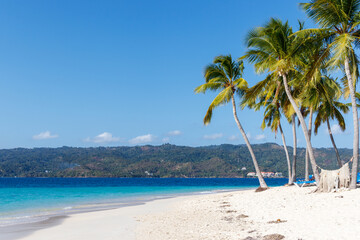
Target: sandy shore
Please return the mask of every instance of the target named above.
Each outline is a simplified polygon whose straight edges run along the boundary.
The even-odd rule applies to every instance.
[[[139,222],[138,217],[144,215],[157,214],[166,210],[176,203],[184,201],[193,197],[194,196],[183,196],[185,197],[180,197],[157,200],[138,205],[130,206],[107,210],[81,213],[68,216],[64,218],[60,224],[55,225],[38,230],[29,232],[25,236],[19,237],[16,239],[27,240],[109,240],[132,240],[136,239],[136,228]]]
[[[113,239],[130,240],[134,239],[143,240],[156,240],[167,239],[172,240],[227,239],[279,239],[280,234],[288,239],[360,239],[360,189],[335,193],[311,193],[315,188],[280,187],[257,193],[253,190],[232,192],[209,195],[190,196],[158,200],[141,205],[104,211],[76,214],[67,218],[59,225],[37,231],[23,238],[27,240],[61,240],[65,239],[70,240],[74,239],[81,240],[104,240]],[[273,234],[279,234],[277,238]]]

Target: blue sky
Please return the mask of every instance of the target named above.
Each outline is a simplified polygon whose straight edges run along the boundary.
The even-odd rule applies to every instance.
[[[201,121],[215,93],[194,95],[193,89],[204,82],[202,69],[217,55],[231,53],[234,58],[240,57],[245,51],[244,37],[249,30],[265,23],[271,16],[287,20],[296,28],[298,19],[305,20],[308,27],[312,24],[298,7],[299,1],[278,0],[238,1],[223,0],[173,1],[91,1],[5,0],[0,2],[0,148],[28,147],[89,146],[104,146],[133,145],[173,143],[178,145],[197,146],[227,143],[236,144],[244,143],[235,124],[230,106],[224,106],[215,110],[211,124],[205,127]],[[262,112],[239,111],[239,118],[253,143],[274,142],[281,144],[280,135],[275,139],[274,134],[267,130],[260,130]],[[352,131],[351,114],[346,115],[348,130],[344,133],[336,133],[335,139],[340,147],[352,148]],[[324,127],[312,141],[315,147],[330,147],[331,143]],[[252,66],[247,63],[244,77],[251,86],[263,78],[256,75]],[[291,126],[284,126],[288,144],[292,145]],[[300,147],[306,144],[300,127],[298,133]]]

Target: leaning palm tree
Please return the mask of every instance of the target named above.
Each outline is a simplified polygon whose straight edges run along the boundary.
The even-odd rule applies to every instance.
[[[302,30],[298,36],[302,36],[306,35],[313,38],[317,36],[327,40],[329,44],[328,50],[333,53],[333,57],[331,61],[331,65],[340,67],[345,73],[347,80],[346,86],[348,89],[351,100],[353,116],[354,131],[353,148],[353,160],[351,176],[350,188],[354,189],[356,186],[358,163],[359,143],[359,126],[357,109],[355,91],[355,83],[358,75],[357,62],[354,46],[358,46],[360,39],[360,12],[360,0],[311,0],[310,2],[300,4],[310,18],[320,25],[321,29],[312,29]]]
[[[241,97],[247,89],[248,85],[246,81],[242,77],[242,75],[244,68],[242,61],[233,61],[231,55],[224,56],[223,54],[214,58],[213,64],[208,65],[205,69],[205,73],[204,75],[206,83],[201,85],[195,89],[195,93],[204,93],[208,90],[212,90],[215,91],[220,90],[220,92],[211,103],[203,120],[205,125],[210,123],[212,116],[213,109],[230,101],[232,102],[233,110],[233,114],[238,127],[244,139],[252,158],[256,173],[260,184],[260,188],[267,189],[268,187],[262,175],[254,153],[247,136],[238,118],[235,100],[235,94]]]
[[[319,183],[320,180],[314,155],[306,124],[294,97],[292,96],[290,87],[288,82],[291,80],[291,73],[296,71],[303,64],[300,57],[303,50],[307,47],[303,39],[293,36],[293,32],[292,29],[287,22],[283,23],[281,20],[275,19],[271,19],[264,27],[260,27],[250,31],[247,37],[247,45],[249,49],[244,57],[254,64],[255,68],[258,73],[270,72],[276,74],[282,78],[283,85],[288,98],[299,120],[304,133],[312,167],[316,182]]]

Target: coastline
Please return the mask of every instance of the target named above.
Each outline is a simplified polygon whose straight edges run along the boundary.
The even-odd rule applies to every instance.
[[[356,224],[360,223],[360,215],[356,214],[360,206],[360,189],[349,191],[343,191],[335,193],[312,193],[315,187],[301,188],[294,187],[274,187],[266,191],[257,193],[253,190],[236,191],[204,195],[181,196],[172,198],[155,200],[141,205],[124,207],[116,209],[93,212],[74,214],[63,220],[60,224],[34,232],[20,239],[29,240],[44,240],[50,237],[55,240],[66,239],[103,240],[112,239],[137,240],[185,239],[189,240],[202,239],[226,239],[230,240],[249,239],[278,239],[282,236],[288,239],[357,239],[360,234],[360,229],[356,228]],[[270,236],[274,238],[266,238]]]
[[[4,227],[0,227],[0,239],[13,240],[21,239],[27,236],[36,231],[37,231],[48,228],[58,225],[62,223],[62,221],[68,217],[67,215],[60,215],[58,216],[54,216],[50,217],[46,220],[32,223],[29,223],[14,225]]]
[[[146,209],[150,203],[164,200],[164,202],[173,201],[170,199],[179,199],[183,197],[200,196],[236,191],[243,191],[253,189],[252,187],[241,189],[218,189],[206,191],[186,192],[171,194],[166,193],[166,194],[150,196],[145,196],[135,199],[135,201],[128,202],[124,202],[123,199],[119,199],[120,201],[116,201],[105,203],[105,202],[88,205],[80,205],[61,213],[57,212],[41,216],[46,220],[40,220],[17,224],[4,226],[0,226],[0,239],[14,240],[23,239],[27,239],[26,237],[38,231],[42,231],[48,228],[55,227],[62,224],[63,220],[75,217],[76,219],[78,215],[88,214],[97,212],[110,211],[132,207],[136,210],[128,211],[130,216],[132,211],[134,212],[138,212],[138,207],[140,210],[142,205],[147,205],[144,209],[144,213],[147,213]],[[128,217],[126,221],[129,221]],[[134,233],[134,230],[130,231]]]
[[[195,195],[189,195],[187,196],[181,196],[170,198],[159,199],[136,205],[117,208],[113,209],[79,213],[67,216],[56,224],[34,231],[30,232],[25,236],[17,238],[23,240],[47,240],[51,237],[52,240],[61,240],[65,239],[69,240],[73,239],[74,240],[84,239],[88,240],[107,239],[117,239],[132,240],[136,239],[136,229],[139,221],[136,217],[143,215],[156,214],[168,209],[168,207],[177,202],[181,202],[188,199],[190,199]]]

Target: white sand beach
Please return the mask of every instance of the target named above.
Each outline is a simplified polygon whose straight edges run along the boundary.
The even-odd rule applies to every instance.
[[[200,195],[158,200],[141,205],[103,211],[75,214],[66,219],[59,225],[37,231],[23,238],[29,240],[68,239],[86,240],[133,239],[143,240],[176,239],[182,240],[201,239],[282,239],[271,234],[279,234],[289,239],[359,239],[360,233],[360,189],[335,193],[311,193],[315,188],[300,188],[292,186],[272,188],[266,191],[257,193],[252,190],[222,193],[209,195]]]

